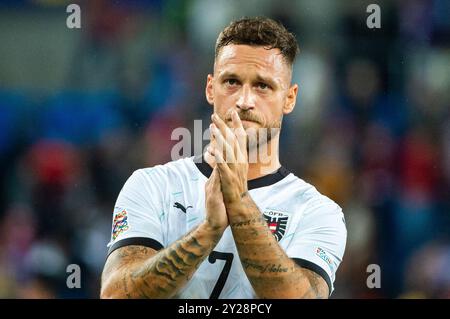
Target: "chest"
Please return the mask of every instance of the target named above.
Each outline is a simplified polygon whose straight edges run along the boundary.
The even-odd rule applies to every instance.
[[[230,227],[228,227],[216,247],[202,263],[188,284],[180,293],[178,297],[183,298],[255,298],[253,289],[242,267]],[[165,239],[165,247],[183,236],[202,222],[206,217],[204,183],[198,181],[198,183],[175,189],[169,194],[164,215],[165,221],[161,224],[165,225],[164,235]],[[301,219],[296,207],[287,197],[281,198],[280,194],[273,193],[271,189],[267,188],[250,190],[250,194],[267,222],[269,228],[283,249],[287,248],[297,226]]]
[[[194,183],[180,185],[168,194],[165,205],[165,210],[162,216],[163,220],[162,223],[165,227],[164,231],[165,245],[175,241],[205,220],[206,215],[204,181],[197,181]],[[267,223],[269,228],[280,244],[287,242],[290,237],[294,233],[297,226],[301,221],[302,212],[302,208],[295,199],[287,197],[288,189],[283,195],[279,192],[274,192],[271,187],[249,190],[250,195],[260,210]],[[232,239],[232,235],[229,241],[225,240],[218,243],[231,248]]]

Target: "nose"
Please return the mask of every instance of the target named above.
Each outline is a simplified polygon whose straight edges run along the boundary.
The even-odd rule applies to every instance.
[[[254,108],[255,108],[255,97],[250,86],[248,85],[243,85],[241,90],[240,91],[240,95],[236,103],[236,106],[240,109],[244,111],[250,110]]]

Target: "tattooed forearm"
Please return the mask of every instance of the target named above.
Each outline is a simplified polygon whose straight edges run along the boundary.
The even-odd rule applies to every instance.
[[[211,233],[200,226],[167,248],[157,252],[150,248],[139,246],[126,246],[118,249],[109,256],[102,277],[102,288],[101,297],[124,298],[169,298],[173,296],[187,283],[201,263],[209,254],[219,241],[221,234]]]
[[[243,197],[240,204],[233,207],[227,207],[231,227],[235,241],[243,267],[257,295],[262,298],[326,298],[328,295],[328,287],[324,279],[315,273],[306,269],[300,267],[290,258],[286,254],[280,246],[268,227],[267,224],[258,208],[249,195]]]
[[[306,298],[328,299],[329,295],[329,289],[326,283],[324,283],[324,279],[319,275],[316,273],[312,271],[307,269],[303,269],[303,273],[308,279],[310,283],[310,288],[306,294]]]
[[[167,298],[173,296],[177,291],[177,287],[181,288],[190,278],[194,272],[210,251],[210,245],[200,245],[194,235],[190,234],[185,238],[176,242],[168,248],[162,251],[153,258],[147,261],[140,267],[135,270],[131,275],[132,279],[139,284],[137,286],[146,297],[154,297]]]
[[[242,259],[241,261],[244,268],[244,269],[248,269],[251,268],[257,271],[261,274],[268,273],[277,273],[288,272],[289,268],[281,264],[272,264],[274,263],[264,264],[256,263],[248,259]]]
[[[241,221],[232,223],[229,225],[233,228],[236,228],[245,226],[249,226],[253,224],[258,224],[263,226],[265,221],[264,222],[264,218],[260,215],[257,216],[253,218]]]
[[[248,195],[248,191],[246,191],[241,194],[241,198],[243,198]]]

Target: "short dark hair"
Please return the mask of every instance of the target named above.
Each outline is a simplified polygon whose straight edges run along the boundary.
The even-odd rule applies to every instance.
[[[230,44],[243,44],[257,46],[262,46],[271,49],[278,48],[288,64],[292,66],[293,63],[299,50],[298,44],[294,34],[290,32],[280,23],[269,18],[263,17],[258,17],[250,18],[246,17],[239,20],[233,21],[220,33],[216,42],[215,51],[215,58],[217,58],[221,48]]]

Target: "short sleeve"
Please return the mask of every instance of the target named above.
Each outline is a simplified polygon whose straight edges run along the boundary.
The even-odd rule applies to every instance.
[[[301,266],[314,271],[323,277],[327,283],[331,294],[334,289],[333,283],[334,283],[336,271],[342,260],[345,249],[347,233],[344,216],[340,207],[328,198],[316,200],[314,204],[307,207],[297,227],[292,240],[286,250],[288,256],[292,258]]]
[[[111,239],[107,246],[108,248],[108,255],[113,251],[118,248],[129,245],[141,245],[153,248],[157,250],[162,249],[164,240],[162,223],[160,217],[163,210],[163,205],[164,201],[161,184],[164,180],[164,176],[155,168],[149,169],[141,169],[134,172],[125,183],[119,194],[114,208],[111,235]]]

